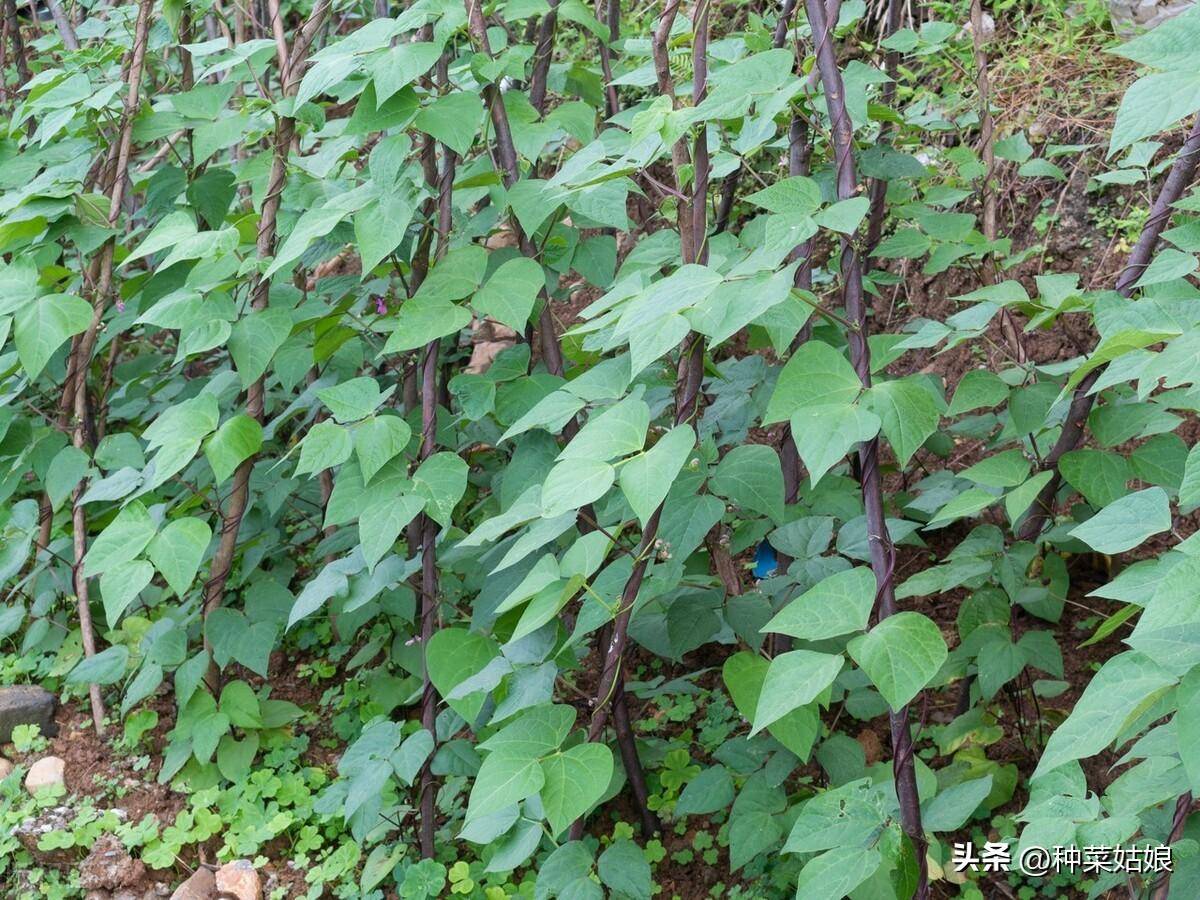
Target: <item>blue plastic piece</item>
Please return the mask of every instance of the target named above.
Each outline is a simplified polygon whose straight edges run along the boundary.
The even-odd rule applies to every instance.
[[[755,578],[760,580],[770,577],[775,574],[778,566],[777,558],[775,550],[767,540],[763,539],[759,544],[756,550],[753,574]]]

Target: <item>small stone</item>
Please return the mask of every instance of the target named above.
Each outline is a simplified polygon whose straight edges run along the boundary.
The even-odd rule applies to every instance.
[[[216,894],[216,880],[211,870],[202,867],[197,870],[172,893],[170,900],[211,900]]]
[[[139,860],[134,860],[119,839],[112,835],[102,835],[93,845],[88,855],[79,866],[80,885],[87,891],[108,891],[129,890],[139,885],[145,880],[147,873],[145,865]]]
[[[65,788],[65,761],[56,756],[47,756],[33,764],[26,776],[24,786],[32,796],[39,790],[57,785]]]
[[[1108,0],[1110,16],[1114,29],[1119,36],[1129,38],[1142,31],[1153,29],[1166,20],[1180,14],[1194,5],[1194,0]]]
[[[216,875],[216,886],[219,894],[228,894],[239,900],[261,900],[262,894],[260,878],[252,863],[247,860],[236,860],[221,866]]]
[[[7,777],[12,771],[14,767],[14,763],[6,758],[0,757],[0,781]]]
[[[78,862],[78,852],[72,847],[68,848],[56,847],[44,850],[39,846],[43,838],[53,832],[65,832],[71,829],[75,812],[66,805],[40,810],[37,815],[23,820],[11,833],[39,865],[52,868],[63,869],[74,867]]]
[[[55,695],[38,686],[28,685],[0,686],[0,744],[11,742],[14,727],[21,725],[38,725],[43,736],[53,736],[57,734],[54,717],[56,699]]]

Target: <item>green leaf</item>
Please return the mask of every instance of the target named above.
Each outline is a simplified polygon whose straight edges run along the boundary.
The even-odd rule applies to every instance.
[[[348,429],[329,421],[323,421],[313,425],[302,442],[300,457],[294,475],[315,474],[325,469],[335,467],[346,461],[352,453],[352,439]]]
[[[815,795],[802,806],[783,849],[783,853],[812,853],[837,847],[860,845],[870,842],[886,822],[885,815],[869,779],[862,779],[845,783]]]
[[[456,454],[446,450],[432,455],[424,461],[413,475],[413,483],[417,493],[426,499],[425,511],[428,516],[443,526],[449,526],[454,508],[463,496],[467,487],[468,465]]]
[[[798,307],[806,318],[812,310],[794,295],[795,270],[799,264],[792,264],[777,272],[761,272],[745,280],[724,282],[702,303],[686,312],[693,329],[710,337],[710,348],[726,341],[753,322],[764,323],[764,317],[769,317],[774,309],[785,303],[790,307]]]
[[[700,304],[722,285],[724,280],[720,273],[706,266],[687,264],[639,292],[625,306],[614,332],[614,336],[627,339],[660,323],[667,317]]]
[[[810,178],[802,176],[795,176],[782,179],[767,187],[747,196],[745,200],[773,213],[800,215],[810,215],[818,209],[821,201],[820,187]]]
[[[560,460],[580,459],[608,461],[616,457],[640,451],[643,446],[650,419],[650,408],[637,396],[631,396],[622,400],[588,422],[559,456]]]
[[[1149,331],[1138,329],[1126,329],[1104,337],[1085,361],[1073,371],[1064,386],[1063,391],[1072,391],[1084,378],[1089,372],[1129,353],[1169,339],[1178,335],[1179,331]],[[1195,261],[1192,257],[1192,267],[1182,274],[1188,275],[1195,267]],[[1187,262],[1180,259],[1183,268],[1187,267]],[[1164,256],[1164,260],[1170,259]]]
[[[993,373],[985,370],[971,370],[965,374],[958,384],[946,415],[954,416],[980,408],[993,407],[1005,401],[1009,394],[1009,386]]]
[[[1081,449],[1064,454],[1059,460],[1058,468],[1064,479],[1084,496],[1094,506],[1103,507],[1113,503],[1127,493],[1127,483],[1132,474],[1128,461],[1119,454],[1090,449]]]
[[[818,641],[866,629],[876,594],[876,579],[871,570],[863,566],[839,572],[824,579],[789,603],[762,628],[763,632],[786,634],[807,641]]]
[[[154,567],[144,560],[133,560],[108,569],[100,576],[100,589],[103,601],[106,620],[110,628],[115,628],[121,616],[153,578]]]
[[[421,109],[413,123],[416,128],[432,136],[462,156],[469,151],[479,130],[483,115],[483,105],[479,95],[473,92],[460,91],[444,95]]]
[[[377,380],[368,376],[361,376],[317,391],[317,396],[329,409],[338,423],[345,424],[359,420],[371,415],[388,395],[379,389]]]
[[[810,485],[814,487],[826,473],[860,443],[871,439],[880,431],[881,421],[872,411],[854,406],[805,406],[790,417],[790,424],[792,437],[801,459],[808,470]]]
[[[985,700],[991,700],[1002,686],[1019,675],[1026,663],[1025,655],[1018,645],[1005,637],[988,641],[980,650],[976,660],[980,690]]]
[[[427,647],[426,662],[430,679],[441,697],[447,697],[458,685],[482,671],[500,652],[496,645],[484,635],[461,628],[443,628],[434,634]],[[485,698],[483,692],[475,692],[461,699],[447,700],[448,705],[469,722],[473,722],[483,705]]]
[[[556,836],[566,830],[573,821],[584,814],[603,797],[611,781],[613,770],[612,751],[604,744],[584,743],[541,760],[544,783],[540,792],[543,807],[552,835]]]
[[[1046,470],[1038,473],[1021,485],[1008,493],[1005,497],[1005,511],[1010,523],[1015,523],[1031,506],[1044,486],[1053,479],[1053,471]]]
[[[190,517],[172,520],[156,535],[146,548],[146,554],[176,594],[182,598],[194,581],[205,552],[212,538],[211,528],[202,520]]]
[[[1014,487],[1023,483],[1029,475],[1031,464],[1029,460],[1020,450],[1013,449],[990,456],[961,472],[960,476],[981,485],[996,488]]]
[[[722,666],[722,677],[730,696],[741,715],[749,722],[754,722],[757,707],[769,666],[768,661],[755,653],[743,651],[729,657]],[[771,735],[799,758],[807,760],[821,722],[814,710],[808,707],[801,707],[793,710],[767,727]]]
[[[536,875],[534,900],[547,900],[553,896],[567,900],[604,900],[603,890],[591,878],[594,854],[580,841],[572,841],[561,844],[544,859]]]
[[[891,445],[900,466],[906,466],[915,452],[937,429],[940,419],[937,407],[930,393],[916,381],[904,379],[876,384],[868,393],[868,400],[874,412],[881,420],[883,432]]]
[[[1177,491],[1182,483],[1189,449],[1187,445],[1177,434],[1167,433],[1153,436],[1134,450],[1129,459],[1134,476],[1148,484],[1161,486],[1172,492]]]
[[[380,262],[397,248],[402,241],[420,200],[412,187],[402,182],[392,187],[380,187],[378,195],[355,213],[353,219],[355,238],[362,261],[363,278],[367,277]]]
[[[971,488],[956,496],[939,509],[935,516],[926,524],[925,528],[930,529],[943,526],[958,519],[973,515],[995,503],[999,498],[994,494],[979,488]]]
[[[86,453],[69,444],[58,452],[48,466],[44,480],[44,486],[52,508],[57,509],[72,493],[87,472],[90,460]]]
[[[1179,503],[1181,508],[1188,509],[1193,508],[1200,503],[1200,443],[1192,447],[1188,454],[1185,464],[1183,478],[1179,490]]]
[[[601,855],[598,862],[598,872],[601,882],[613,891],[615,895],[632,900],[651,900],[652,892],[652,876],[650,866],[640,848],[630,840],[622,838],[613,842]]]
[[[1095,755],[1116,739],[1128,722],[1150,707],[1165,691],[1175,684],[1175,676],[1142,653],[1129,651],[1107,660],[1089,683],[1066,720],[1051,734],[1032,777],[1035,781],[1068,762]]]
[[[422,729],[409,735],[391,756],[390,761],[396,776],[404,783],[410,785],[416,781],[422,767],[434,750],[434,738],[428,730]]]
[[[939,241],[952,242],[966,241],[974,225],[975,217],[969,213],[932,212],[926,211],[917,213],[917,220],[923,230],[932,238]],[[988,287],[997,288],[1002,286],[996,285]],[[977,298],[980,292],[974,292]]]
[[[679,314],[671,313],[632,332],[629,338],[631,373],[636,376],[683,342],[691,329],[688,319]]]
[[[14,313],[35,302],[39,292],[38,281],[38,268],[32,257],[17,257],[9,264],[0,262],[0,316]]]
[[[584,239],[577,248],[572,260],[572,268],[596,287],[607,288],[611,284],[615,271],[617,259],[617,246],[614,236],[601,234]]]
[[[1174,718],[1175,727],[1178,738],[1178,752],[1194,794],[1200,787],[1200,668],[1193,668],[1182,679],[1177,692],[1177,711]]]
[[[850,641],[846,650],[867,675],[893,710],[901,710],[937,674],[948,655],[946,644],[937,625],[919,612],[903,611],[884,619],[869,632]]]
[[[447,301],[456,301],[466,297],[476,290],[483,278],[488,262],[488,253],[483,247],[472,244],[450,249],[435,266],[420,287],[416,296],[424,298],[434,298]]]
[[[528,234],[535,234],[546,221],[561,206],[567,195],[563,189],[553,186],[542,180],[531,178],[524,178],[507,190],[506,201],[523,230]]]
[[[778,454],[771,447],[758,444],[738,446],[728,452],[718,465],[710,481],[712,491],[743,508],[766,515],[778,524],[782,522],[783,516],[784,487]]]
[[[265,272],[264,277],[269,278],[281,269],[295,263],[315,240],[326,235],[347,216],[348,210],[342,206],[331,205],[306,210],[297,221],[291,232],[285,238]]]
[[[291,334],[292,322],[291,314],[285,309],[275,307],[255,312],[240,319],[233,327],[228,342],[229,351],[240,376],[242,387],[247,388],[266,372],[275,354]]]
[[[377,104],[381,104],[397,91],[406,86],[425,73],[436,63],[442,52],[441,45],[429,42],[400,42],[379,56],[371,68],[371,77],[375,84]]]
[[[839,654],[829,654],[806,650],[795,650],[775,656],[772,660],[766,674],[757,704],[751,734],[755,734],[793,710],[811,703],[830,687],[843,666],[843,657]]]
[[[198,446],[200,440],[217,428],[219,417],[217,397],[210,393],[202,393],[196,397],[167,407],[141,435],[152,449],[171,443],[195,442]]]
[[[819,226],[833,231],[848,235],[853,234],[869,210],[871,200],[864,196],[840,201],[821,211],[813,217]]]
[[[554,705],[547,704],[530,709],[479,745],[480,749],[491,751],[503,750],[538,758],[543,757],[558,750],[570,732],[577,716],[576,710],[572,707],[560,704]]]
[[[251,732],[239,741],[229,734],[222,735],[218,743],[216,754],[217,767],[221,774],[230,781],[241,782],[249,778],[251,767],[259,748],[260,740],[257,732]]]
[[[465,821],[469,823],[476,819],[501,810],[539,792],[547,780],[538,759],[503,749],[490,753],[484,760],[475,779],[469,798]]]
[[[20,309],[14,317],[14,338],[18,356],[23,367],[31,379],[37,377],[54,353],[70,338],[85,331],[91,323],[93,316],[92,306],[79,297],[65,294],[53,294],[44,296]]]
[[[823,853],[806,863],[797,880],[796,897],[806,900],[840,900],[848,895],[879,868],[882,858],[878,850],[871,848],[837,847]]]
[[[862,384],[854,370],[839,351],[821,341],[811,340],[804,343],[792,356],[782,370],[777,381],[763,420],[764,425],[785,421],[802,408],[810,406],[850,406],[862,391]]]
[[[621,490],[644,528],[655,509],[662,504],[675,480],[694,450],[695,434],[690,425],[684,424],[673,428],[645,453],[634,457],[622,465],[619,476]]]
[[[550,471],[542,487],[541,498],[542,517],[550,519],[594,502],[604,496],[615,481],[616,473],[612,465],[601,460],[584,458],[560,460]]]
[[[963,827],[975,811],[987,798],[991,792],[993,784],[993,776],[989,774],[982,777],[959,783],[939,791],[922,812],[922,824],[928,832],[953,832]]]
[[[1156,73],[1141,77],[1128,88],[1122,98],[1110,138],[1108,156],[1112,155],[1142,139],[1158,134],[1200,109],[1200,75],[1190,70]]]
[[[388,462],[405,449],[411,437],[411,427],[399,416],[386,414],[373,417],[357,426],[352,433],[355,452],[358,458],[364,484],[369,484],[374,475]]]
[[[1146,66],[1161,69],[1186,70],[1193,61],[1196,42],[1200,37],[1200,14],[1188,7],[1182,14],[1166,20],[1154,28],[1143,33],[1110,51]]]
[[[358,529],[363,555],[369,571],[373,571],[375,566],[392,547],[403,529],[420,513],[426,502],[424,498],[413,494],[406,494],[399,497],[383,497],[369,504],[359,517]]]
[[[1125,641],[1128,645],[1144,653],[1158,663],[1175,671],[1184,671],[1200,662],[1200,601],[1195,588],[1200,575],[1200,557],[1190,557],[1173,566],[1158,582],[1132,633]]]
[[[763,772],[750,778],[743,786],[731,810],[728,833],[729,837],[729,864],[735,870],[747,864],[757,857],[774,849],[782,836],[782,828],[779,814],[785,812],[786,798],[769,783],[767,773]]]
[[[104,685],[116,683],[124,676],[129,657],[129,650],[123,645],[118,644],[110,647],[90,657],[86,657],[73,668],[66,678],[67,684],[95,684]]]
[[[261,449],[263,438],[263,429],[258,421],[243,413],[239,413],[222,424],[219,429],[205,440],[203,446],[205,454],[218,484],[226,481],[243,461],[251,457]]]
[[[1196,271],[1200,264],[1194,255],[1170,248],[1160,250],[1135,284],[1135,287],[1140,288],[1184,278]],[[1127,352],[1130,348],[1119,346],[1117,349]]]
[[[156,527],[144,505],[138,501],[133,501],[123,508],[95,540],[84,559],[84,578],[96,575],[136,558],[155,536]]]
[[[384,347],[384,353],[397,353],[422,347],[432,341],[461,330],[470,324],[472,317],[469,310],[435,296],[416,296],[403,303],[398,314],[394,330]]]
[[[523,332],[528,321],[539,292],[545,287],[545,277],[541,266],[535,261],[525,257],[518,257],[503,263],[472,299],[471,304],[478,313],[489,316],[519,332]]]
[[[708,814],[727,808],[734,801],[734,790],[733,781],[728,770],[723,765],[716,765],[703,771],[686,785],[675,805],[675,816]]]
[[[875,250],[874,256],[884,259],[917,258],[928,252],[932,242],[924,233],[914,228],[901,228],[881,242]]]
[[[1154,487],[1127,495],[1113,502],[1082,524],[1071,530],[1070,534],[1098,552],[1111,555],[1130,550],[1152,535],[1170,530],[1172,522],[1168,495],[1161,487]]]
[[[220,712],[226,716],[231,724],[239,728],[250,729],[261,728],[263,724],[260,703],[252,688],[245,681],[235,680],[225,685],[221,692],[218,707]]]
[[[209,169],[189,184],[186,194],[188,200],[209,227],[215,229],[220,228],[224,223],[225,216],[234,197],[236,189],[236,181],[234,173],[227,169]]]
[[[354,57],[343,54],[333,54],[317,59],[304,76],[296,93],[295,104],[297,108],[319,95],[329,91],[343,81],[358,69],[358,61]]]
[[[997,142],[996,149],[996,154],[999,158],[1020,163],[1028,161],[1033,155],[1034,151],[1028,140],[1024,131],[1019,131],[1014,134]]]

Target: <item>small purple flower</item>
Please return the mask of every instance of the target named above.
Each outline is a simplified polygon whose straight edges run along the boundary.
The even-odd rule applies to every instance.
[[[116,299],[116,308],[119,313],[123,313],[126,307],[124,301],[120,299]]]
[[[377,296],[375,299],[376,309],[376,313],[381,316],[386,315],[388,311],[387,305],[385,299],[381,296]]]

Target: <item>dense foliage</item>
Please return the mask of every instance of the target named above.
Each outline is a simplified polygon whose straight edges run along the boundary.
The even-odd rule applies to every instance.
[[[275,896],[551,898],[992,896],[989,878],[1028,895],[1200,896],[1191,796],[1200,786],[1200,548],[1191,537],[1200,500],[1200,452],[1191,446],[1200,399],[1200,194],[1189,193],[1200,148],[1200,119],[1180,146],[1179,128],[1200,108],[1200,11],[1173,19],[1098,60],[1128,88],[1101,147],[997,123],[989,78],[990,18],[979,3],[837,3],[621,5],[563,0],[348,2],[49,4],[45,22],[2,0],[6,123],[0,141],[0,639],[0,683],[41,682],[89,715],[87,738],[144,782],[171,786],[172,814],[124,820],[105,809],[106,785],[73,802],[75,821],[40,847],[84,854],[101,833],[115,833],[150,869],[172,874],[199,852],[293,868]],[[1094,168],[1087,192],[1123,191],[1127,211],[1112,235],[1124,268],[1048,255],[1012,198],[1041,185],[1082,194],[1081,164]],[[1078,871],[1039,879],[954,870],[950,847],[961,839],[1029,847],[1174,844],[1173,877]],[[60,799],[24,794],[20,767],[0,785],[0,878],[20,896],[76,896],[72,872],[44,868],[7,832]],[[1069,35],[1085,25],[1002,1],[995,17]],[[913,293],[936,281],[950,297],[942,315],[918,316]],[[24,729],[13,752],[37,755],[46,738]],[[1070,337],[1070,351],[1044,351],[1054,333]]]

